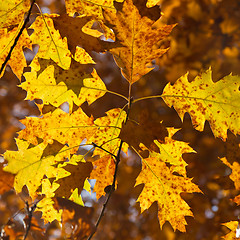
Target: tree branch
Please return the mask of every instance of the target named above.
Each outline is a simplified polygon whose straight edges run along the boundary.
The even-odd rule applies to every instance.
[[[26,228],[25,237],[24,235],[24,240],[26,240],[27,237],[31,227],[31,223],[33,215],[33,213],[35,210],[37,206],[37,203],[35,203],[31,208],[29,205],[28,201],[26,201],[26,205],[28,216],[28,220],[26,224],[27,227]]]
[[[16,46],[19,39],[23,32],[24,28],[25,28],[27,23],[28,23],[32,9],[35,2],[35,0],[32,1],[32,2],[26,18],[21,28],[14,41],[13,45],[12,45],[8,54],[6,58],[1,67],[0,72],[0,76],[3,71],[8,61],[10,60],[11,56],[12,53],[15,47]]]
[[[88,238],[87,240],[91,240],[92,236],[93,237],[97,230],[99,223],[100,225],[101,220],[104,215],[105,210],[112,195],[115,190],[115,188],[117,177],[118,168],[120,161],[120,157],[122,146],[124,142],[125,141],[121,140],[118,150],[117,156],[116,156],[113,154],[104,149],[100,146],[97,146],[97,145],[93,143],[94,146],[98,147],[108,153],[115,157],[116,161],[115,162],[115,169],[114,173],[113,180],[108,196],[104,204],[103,205],[101,212],[95,226],[94,230]],[[131,107],[132,101],[133,103],[133,97],[132,99],[129,95],[127,113],[126,118],[124,124],[126,124],[128,120]],[[130,84],[129,90],[129,94],[131,93],[131,86]]]

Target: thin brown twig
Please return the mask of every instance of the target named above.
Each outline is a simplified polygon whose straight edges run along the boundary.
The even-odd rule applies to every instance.
[[[25,28],[27,23],[29,22],[30,16],[33,6],[35,2],[35,0],[32,1],[32,2],[26,18],[21,28],[14,41],[13,45],[12,45],[8,54],[6,58],[1,67],[0,72],[0,76],[3,71],[8,61],[10,60],[11,56],[12,53],[15,47],[16,46],[19,39],[23,32],[24,28]]]
[[[28,216],[28,220],[26,225],[27,225],[26,231],[25,233],[24,240],[26,240],[27,237],[31,227],[31,223],[33,215],[33,213],[35,210],[37,206],[37,203],[35,203],[31,208],[29,205],[28,201],[26,201],[26,205]]]
[[[114,155],[115,159],[116,159],[115,164],[115,169],[114,173],[113,180],[110,190],[108,194],[108,196],[104,204],[103,205],[101,212],[95,225],[95,227],[93,231],[90,236],[89,236],[87,240],[91,240],[91,239],[94,235],[95,234],[100,223],[102,218],[103,218],[104,214],[105,211],[109,201],[112,195],[115,190],[116,181],[117,179],[118,167],[120,162],[120,158],[122,147],[122,146],[124,142],[122,139],[119,145],[117,156]],[[126,118],[124,124],[126,124],[128,120],[131,107],[132,101],[133,103],[133,97],[132,99],[129,95],[129,100],[127,112]],[[100,146],[101,149],[107,152],[107,151]],[[131,92],[129,89],[129,93]],[[98,147],[97,145],[94,146]],[[131,89],[131,86],[130,87]]]

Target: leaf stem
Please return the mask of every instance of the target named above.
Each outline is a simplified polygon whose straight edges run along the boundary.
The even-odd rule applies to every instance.
[[[13,44],[10,49],[10,50],[1,67],[0,72],[0,76],[3,71],[8,61],[10,60],[11,56],[12,53],[15,47],[16,46],[19,39],[22,34],[24,29],[26,26],[26,25],[29,21],[30,16],[33,6],[35,2],[35,0],[33,0],[31,4],[30,8],[27,14],[27,16],[20,30],[15,39]]]
[[[84,86],[81,88],[85,88],[95,90],[106,92],[120,97],[126,100],[127,102],[128,100],[128,98],[121,94],[116,92],[105,89],[96,88],[92,87],[88,87]]]
[[[164,96],[162,95],[156,95],[152,96],[149,96],[143,97],[133,100],[132,104],[133,103],[137,103],[136,102],[148,99],[161,98]]]

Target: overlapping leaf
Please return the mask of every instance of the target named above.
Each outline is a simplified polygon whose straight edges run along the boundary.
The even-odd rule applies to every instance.
[[[240,134],[240,105],[239,107],[240,95],[239,88],[240,84],[240,80],[239,76],[233,76],[230,74],[219,81],[215,83],[212,81],[211,70],[210,69],[198,76],[190,83],[187,78],[188,74],[185,75],[178,79],[174,85],[168,84],[165,88],[162,97],[169,107],[173,106],[178,113],[181,119],[183,120],[184,115],[187,111],[192,119],[193,126],[199,131],[203,131],[204,127],[205,121],[209,121],[212,130],[215,136],[226,140],[227,136],[227,130],[230,129],[235,134]]]
[[[164,139],[166,140],[162,143],[158,141],[154,141],[155,143],[158,147],[160,151],[160,154],[154,152],[150,152],[150,157],[154,157],[155,158],[160,160],[158,161],[163,161],[171,164],[170,170],[171,174],[175,172],[185,177],[187,176],[186,173],[186,168],[187,164],[181,156],[185,153],[195,153],[195,151],[185,142],[172,139],[173,135],[178,131],[178,129],[170,128],[166,129],[168,130],[169,136]]]
[[[46,143],[51,143],[55,140],[63,144],[67,144],[71,148],[73,152],[77,152],[76,146],[80,145],[82,141],[86,138],[88,144],[93,142],[98,145],[102,145],[107,151],[114,152],[118,147],[119,140],[118,136],[120,132],[120,128],[122,123],[125,119],[125,112],[120,109],[113,109],[107,112],[107,115],[94,121],[93,117],[89,117],[85,114],[81,108],[72,113],[66,113],[59,109],[56,109],[53,113],[49,113],[45,114],[42,118],[30,117],[21,121],[27,127],[19,132],[19,138],[24,139],[35,145],[39,144],[37,138],[41,138]],[[95,154],[103,155],[107,154],[103,150],[99,149],[95,149]]]
[[[59,171],[59,173],[64,170],[58,169],[53,166],[58,162],[63,160],[65,156],[61,156],[61,153],[59,153],[61,146],[52,147],[44,143],[41,143],[36,146],[31,147],[29,143],[25,141],[17,139],[18,151],[8,151],[4,154],[4,158],[8,161],[8,165],[4,169],[5,171],[10,172],[16,175],[14,181],[14,187],[17,192],[21,192],[24,185],[28,186],[29,194],[33,199],[36,195],[36,191],[41,184],[42,179],[44,175],[49,178],[56,177]],[[63,154],[66,155],[66,153]]]
[[[237,239],[236,235],[236,229],[237,229],[239,225],[238,221],[232,221],[222,224],[231,230],[231,232],[226,235],[222,237],[222,239],[229,240],[234,240],[238,239],[239,237]]]
[[[75,14],[76,12],[82,15],[90,16],[94,16],[99,19],[101,19],[103,18],[102,11],[104,9],[111,9],[111,11],[114,11],[115,10],[114,5],[114,0],[90,0],[92,1],[86,0],[65,0],[66,8],[67,13],[71,16]],[[125,0],[115,0],[118,2],[122,2]]]
[[[148,8],[152,7],[156,5],[161,1],[159,0],[148,0],[146,5]]]
[[[114,173],[115,169],[115,164],[113,159],[110,155],[106,155],[99,159],[94,162],[93,163],[93,169],[90,175],[91,180],[92,179],[96,179],[96,182],[94,186],[94,191],[96,192],[96,196],[98,200],[101,196],[105,195],[105,190],[104,192],[105,187],[106,187],[112,184],[113,180]]]
[[[55,183],[59,184],[59,188],[55,191],[56,196],[59,197],[65,197],[69,198],[73,192],[77,187],[80,192],[82,191],[84,185],[85,179],[89,177],[92,170],[92,164],[89,162],[80,162],[76,165],[69,164],[63,168],[70,173],[69,174],[69,175],[63,178],[58,179]]]
[[[69,110],[71,113],[73,104],[74,103],[79,106],[86,101],[90,104],[105,94],[106,90],[105,85],[98,75],[94,69],[91,73],[89,65],[83,65],[73,61],[69,70],[65,70],[60,67],[52,61],[50,60],[39,59],[40,67],[41,71],[37,72],[34,70],[34,66],[32,67],[32,71],[24,74],[26,81],[21,84],[21,87],[27,91],[27,95],[26,99],[32,100],[36,99],[40,99],[43,101],[43,105],[47,105],[50,104],[58,108],[62,103],[67,102],[69,103]]]
[[[27,12],[30,6],[30,1],[28,0],[3,0],[5,1],[1,1],[0,8],[0,28],[6,28],[15,25],[17,25],[23,20],[25,12]],[[1,37],[1,33],[0,35]]]
[[[29,35],[28,34],[26,30],[23,30],[23,31],[11,55],[11,57],[8,63],[11,67],[13,71],[19,79],[21,79],[22,71],[23,73],[23,68],[27,66],[25,58],[23,52],[23,48],[31,48]],[[6,58],[10,50],[11,46],[12,46],[17,35],[19,31],[19,27],[16,27],[9,31],[5,28],[4,29],[0,29],[0,65],[1,67]],[[3,75],[3,71],[0,76]]]
[[[36,57],[47,59],[51,59],[58,64],[61,68],[65,69],[69,69],[71,62],[71,52],[69,51],[66,38],[61,38],[59,31],[54,28],[53,20],[50,18],[56,15],[41,14],[41,15],[37,17],[33,24],[29,28],[34,30],[33,34],[30,36],[32,43],[33,44],[37,44],[39,45],[39,49]]]
[[[13,188],[14,179],[14,175],[10,173],[3,171],[3,164],[0,164],[0,177],[1,175],[0,182],[0,193],[1,195],[10,190]]]
[[[52,18],[53,20],[54,26],[59,32],[62,38],[67,38],[69,49],[73,55],[75,54],[75,50],[77,46],[81,47],[90,55],[92,51],[99,52],[104,52],[107,48],[107,43],[99,39],[99,36],[93,36],[89,34],[88,35],[88,31],[83,31],[83,27],[87,25],[88,22],[91,22],[92,18],[93,17],[82,16],[84,17],[71,17],[67,15],[60,15],[62,16],[57,16]],[[88,29],[90,34],[92,29]],[[101,33],[100,36],[102,35]]]
[[[52,185],[49,180],[50,179],[43,179],[42,182],[42,189],[41,194],[44,194],[45,196],[37,205],[37,210],[41,211],[42,213],[42,218],[43,218],[45,223],[51,222],[55,220],[56,220],[60,222],[61,220],[62,210],[57,210],[53,207],[54,203],[55,202],[51,199],[55,196],[55,190],[60,186],[56,183],[54,181]]]
[[[185,216],[193,216],[189,206],[180,196],[181,193],[186,193],[201,192],[197,186],[193,184],[190,178],[179,176],[173,175],[170,170],[164,162],[160,160],[161,155],[159,158],[154,157],[150,157],[142,160],[142,169],[139,175],[136,180],[136,186],[143,183],[144,187],[142,191],[137,200],[140,204],[141,210],[142,212],[147,209],[151,206],[153,202],[157,201],[158,207],[158,217],[161,228],[166,221],[169,221],[175,231],[177,229],[183,232],[186,231],[185,227],[186,223]]]
[[[177,229],[185,233],[185,227],[186,223],[185,216],[193,216],[187,203],[181,198],[180,194],[184,193],[201,192],[197,186],[186,176],[186,168],[187,163],[183,160],[182,155],[185,153],[190,153],[195,151],[186,143],[172,139],[172,136],[176,133],[177,129],[172,128],[168,128],[169,136],[165,138],[165,142],[161,143],[155,139],[154,143],[158,146],[160,153],[153,151],[149,151],[149,156],[146,158],[142,158],[142,170],[136,180],[135,186],[144,183],[144,188],[136,201],[139,201],[142,212],[150,207],[153,202],[157,201],[158,207],[158,214],[159,222],[161,227],[167,221],[169,221],[175,231]],[[141,146],[143,151],[145,146]],[[165,164],[170,164],[170,168]],[[174,172],[179,174],[175,176]]]
[[[107,22],[107,25],[111,26],[116,35],[116,43],[123,45],[110,50],[112,54],[113,54],[118,65],[122,70],[123,76],[132,84],[140,79],[144,75],[154,68],[148,67],[154,59],[162,56],[168,49],[155,49],[154,45],[168,36],[175,25],[167,25],[155,29],[153,25],[155,22],[152,18],[152,10],[155,14],[156,9],[149,9],[146,12],[146,7],[140,10],[133,4],[132,0],[125,0],[122,7],[122,5],[117,7],[117,13],[106,10],[104,12],[104,17]],[[160,16],[160,11],[158,8],[158,15],[154,17],[156,21]]]

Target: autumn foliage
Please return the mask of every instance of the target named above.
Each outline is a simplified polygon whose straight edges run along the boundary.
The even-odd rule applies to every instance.
[[[240,6],[238,0],[225,1],[203,0],[199,1],[109,0],[93,1],[77,0],[53,1],[47,5],[44,1],[6,0],[0,3],[0,84],[12,90],[0,89],[2,109],[0,148],[3,154],[0,171],[0,189],[1,239],[133,239],[238,239],[239,225],[240,183],[239,149],[240,121],[240,79],[239,75],[240,27]],[[11,206],[10,197],[18,201],[17,207],[9,212],[1,206]],[[22,222],[16,216],[25,212]]]

